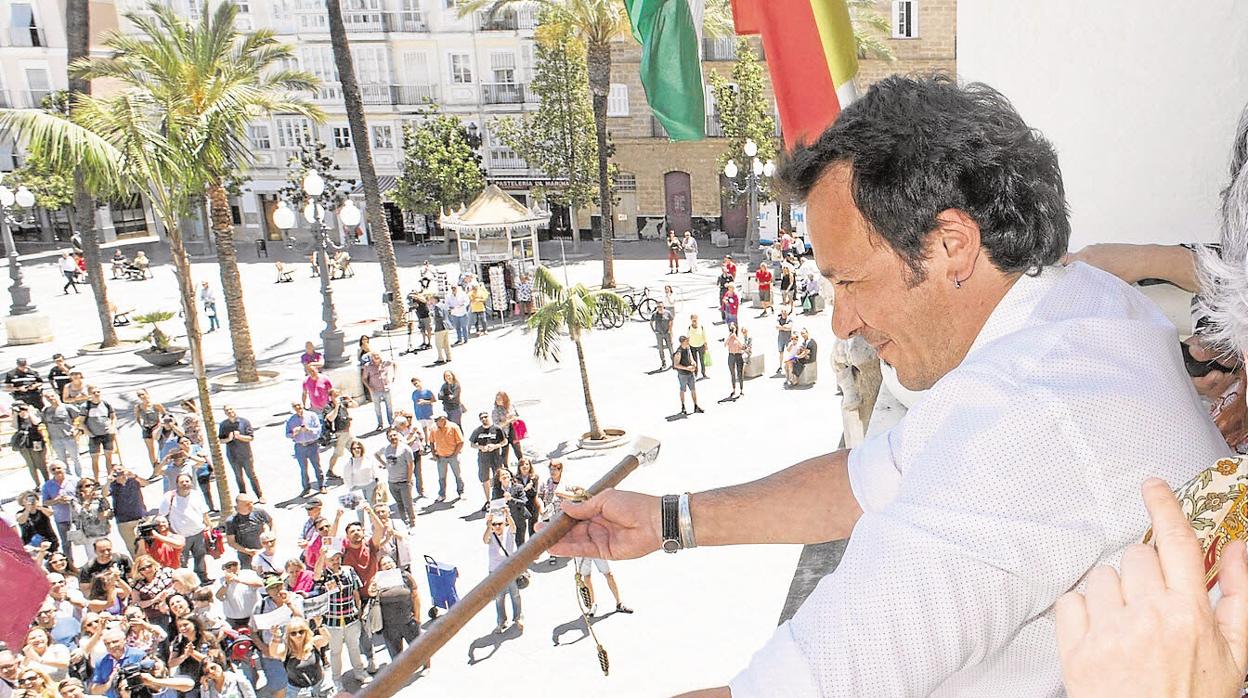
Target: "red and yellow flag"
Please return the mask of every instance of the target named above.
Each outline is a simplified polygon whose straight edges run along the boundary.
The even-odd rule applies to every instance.
[[[842,0],[731,0],[737,34],[760,34],[777,104],[786,147],[791,148],[800,141],[812,142],[834,121],[839,111],[856,97],[853,80],[858,71],[857,50],[847,4]]]

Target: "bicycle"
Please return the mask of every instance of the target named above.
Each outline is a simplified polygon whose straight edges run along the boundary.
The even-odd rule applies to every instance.
[[[618,311],[610,307],[604,306],[598,309],[594,324],[598,329],[610,329],[622,327],[627,318],[625,314]]]
[[[649,322],[660,302],[656,299],[651,297],[648,288],[644,288],[639,292],[628,292],[620,294],[629,305],[629,316],[633,313],[637,313],[640,319],[644,321]]]

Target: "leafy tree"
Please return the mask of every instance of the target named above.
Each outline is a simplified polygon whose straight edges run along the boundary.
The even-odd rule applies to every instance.
[[[395,187],[390,193],[390,199],[402,209],[418,212],[428,217],[435,217],[444,209],[469,202],[485,188],[485,179],[480,156],[471,144],[471,138],[461,121],[454,116],[438,114],[427,108],[423,113],[426,119],[418,126],[405,125],[403,129],[404,157],[402,172]]]
[[[533,115],[525,114],[518,120],[505,118],[492,121],[491,128],[500,141],[555,182],[543,192],[549,200],[568,207],[571,215],[574,241],[579,242],[579,225],[576,219],[577,211],[597,201],[597,142],[594,136],[594,116],[587,86],[588,82],[584,44],[567,18],[547,8],[542,13],[535,35],[536,43],[536,63],[534,77],[528,88],[539,97],[539,108]]]
[[[325,184],[323,193],[313,199],[327,211],[337,211],[347,200],[349,193],[356,183],[353,179],[343,179],[336,174],[341,170],[332,157],[325,153],[326,146],[322,141],[303,142],[298,153],[288,159],[288,173],[286,183],[279,191],[280,198],[291,203],[297,211],[301,211],[302,207],[312,199],[303,190],[302,180],[306,172],[314,170],[320,174]]]
[[[758,148],[756,157],[763,162],[777,158],[776,126],[766,88],[766,80],[763,66],[759,61],[755,50],[747,38],[741,36],[737,41],[736,53],[737,59],[731,71],[731,80],[715,73],[709,74],[709,81],[714,92],[724,135],[729,148],[718,160],[719,170],[731,159],[744,166],[740,169],[737,186],[744,189],[745,179],[749,175],[748,158],[744,151],[746,140],[753,140]],[[760,182],[760,196],[765,199],[770,196],[765,182]]]
[[[613,226],[609,138],[607,128],[607,105],[611,81],[612,41],[629,33],[629,21],[624,3],[619,0],[462,0],[459,4],[461,17],[479,11],[498,12],[517,2],[530,2],[544,9],[557,11],[574,27],[576,34],[585,41],[588,86],[591,94],[597,150],[597,167],[603,258],[603,288],[615,288],[613,244]],[[731,23],[728,0],[706,0],[702,24],[707,35],[725,35]]]
[[[6,185],[14,188],[25,185],[35,194],[37,207],[50,211],[56,211],[72,205],[74,201],[74,184],[72,174],[51,167],[44,158],[29,155],[23,164],[5,177]]]
[[[895,54],[886,40],[891,31],[889,19],[876,10],[876,0],[848,0],[848,5],[852,28],[857,46],[857,54],[860,59],[874,58],[886,60],[890,62],[896,60]]]
[[[535,272],[533,284],[536,293],[550,300],[528,319],[528,326],[535,331],[534,344],[535,354],[538,358],[558,361],[560,355],[559,344],[565,331],[572,340],[576,350],[585,406],[589,423],[589,438],[596,440],[604,438],[591,394],[582,338],[584,333],[592,328],[599,314],[606,312],[627,314],[630,310],[622,297],[608,290],[591,290],[581,283],[567,287],[560,283],[550,269],[540,265]]]

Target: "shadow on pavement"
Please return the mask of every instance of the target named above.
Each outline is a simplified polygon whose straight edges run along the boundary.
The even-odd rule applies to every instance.
[[[564,557],[553,557],[543,561],[531,563],[528,569],[534,573],[545,574],[561,570],[567,568],[572,558]]]
[[[555,627],[552,631],[552,641],[555,646],[563,646],[575,644],[590,636],[586,627],[584,619],[579,615],[572,620]],[[616,614],[615,610],[608,613],[590,618],[589,621],[591,625],[596,624]],[[579,636],[570,641],[561,641],[562,635],[574,631],[580,632]]]
[[[469,648],[468,657],[468,665],[473,665],[489,659],[496,653],[503,643],[520,637],[522,632],[513,624],[501,633],[492,633],[474,640]],[[490,652],[481,658],[477,658],[475,654],[478,649],[490,648]]]
[[[418,516],[422,516],[438,512],[453,509],[455,500],[439,502],[435,501],[421,508],[417,513]]]
[[[666,421],[671,422],[687,419],[690,415],[683,413],[677,413],[665,417]]]
[[[554,450],[548,452],[545,456],[549,459],[554,459],[561,458],[580,450],[579,446],[575,446],[566,440],[558,444]]]

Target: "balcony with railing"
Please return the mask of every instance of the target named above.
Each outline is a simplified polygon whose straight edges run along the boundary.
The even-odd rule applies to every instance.
[[[392,104],[403,106],[417,106],[436,101],[438,96],[438,85],[391,85]]]
[[[708,114],[705,119],[705,135],[708,137],[724,137],[724,132],[723,127],[717,115],[713,114]]]
[[[520,83],[485,83],[481,85],[482,91],[482,102],[486,105],[515,104],[521,104],[525,102],[525,86]]]
[[[493,13],[486,11],[476,13],[476,27],[478,31],[517,31],[520,27],[520,22],[517,13],[512,9],[503,9]]]
[[[658,119],[652,115],[650,120],[651,124],[651,137],[656,138],[669,139],[669,134]]]
[[[380,33],[426,33],[431,30],[422,11],[357,11],[343,11],[344,26],[349,33],[357,34]],[[273,25],[278,34],[302,33],[328,33],[328,19],[325,12],[317,10],[297,12],[293,19],[278,20]]]
[[[391,84],[360,83],[359,87],[362,101],[365,105],[391,105],[395,103]],[[322,83],[315,92],[313,99],[317,102],[340,102],[344,99],[341,83]]]
[[[735,37],[705,37],[703,40],[703,60],[708,61],[731,61],[737,58]]]
[[[514,151],[504,148],[492,148],[488,151],[487,158],[488,167],[492,170],[527,170],[528,166],[525,160],[517,155]]]
[[[386,21],[386,30],[390,32],[407,32],[426,33],[430,31],[429,26],[423,13],[416,11],[404,11],[402,12],[385,13]]]

